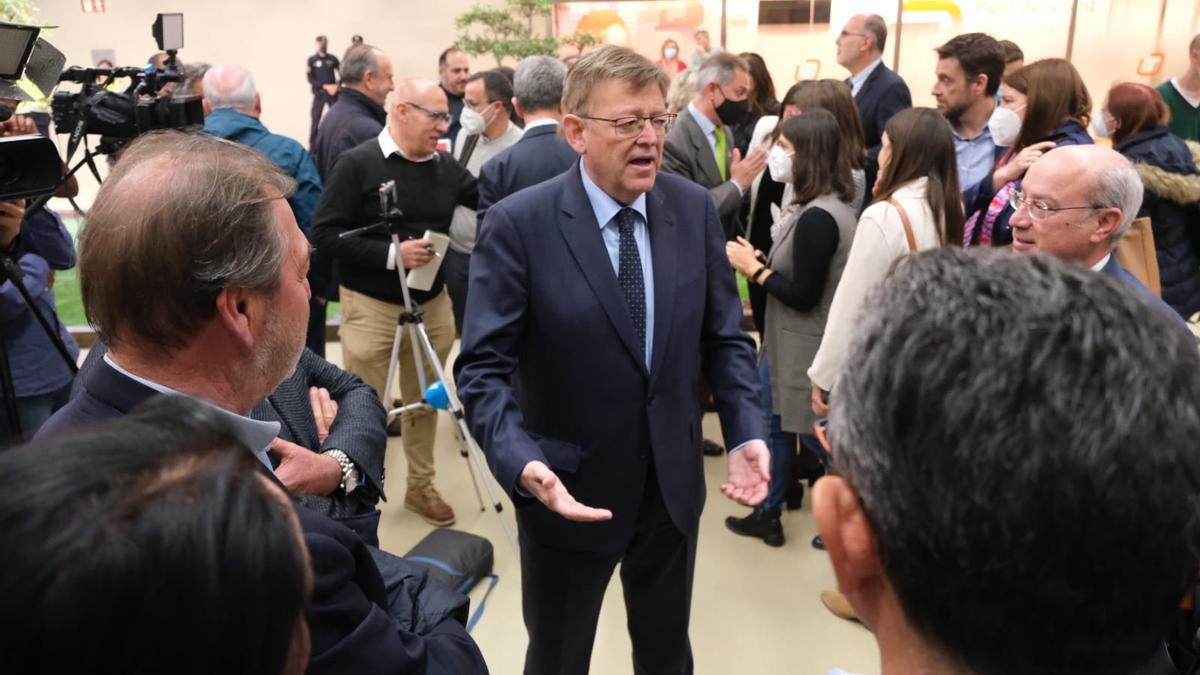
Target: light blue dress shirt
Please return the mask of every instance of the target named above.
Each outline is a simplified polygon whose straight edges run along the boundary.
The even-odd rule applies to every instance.
[[[853,97],[856,97],[861,90],[866,80],[882,63],[882,56],[863,69],[849,78],[849,84]]]
[[[206,401],[192,397],[157,383],[138,376],[126,370],[114,362],[107,353],[102,358],[108,365],[121,374],[160,393],[186,396],[220,413],[230,424],[235,437],[249,448],[258,450],[253,451],[257,459],[265,465],[268,471],[274,472],[267,453],[274,438],[278,436],[281,426],[279,422],[269,422],[256,420],[236,414]]]
[[[645,291],[646,321],[645,364],[648,371],[651,366],[655,311],[654,279],[646,205],[646,197],[643,192],[629,207],[633,209],[640,217],[634,227],[634,236],[640,258]],[[580,171],[583,185],[598,224],[615,274],[619,274],[619,252],[620,232],[615,217],[624,206],[619,203],[595,184],[588,174],[584,165],[586,160],[580,160]]]
[[[952,128],[958,165],[958,173],[961,190],[965,192],[979,183],[987,176],[995,161],[995,153],[996,147],[989,128],[985,126],[980,134],[972,139],[967,139]]]

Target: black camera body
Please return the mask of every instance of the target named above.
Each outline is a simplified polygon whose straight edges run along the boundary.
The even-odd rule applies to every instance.
[[[166,84],[182,82],[183,76],[175,67],[172,58],[165,69],[158,70],[148,66],[145,70],[133,68],[88,68],[72,67],[61,73],[60,82],[76,82],[82,85],[78,92],[55,92],[51,101],[52,116],[59,133],[99,135],[120,144],[146,132],[158,129],[197,130],[203,126],[204,117],[201,99],[195,95],[177,96],[160,93]],[[131,85],[123,92],[112,91],[96,83],[100,77],[130,79]]]

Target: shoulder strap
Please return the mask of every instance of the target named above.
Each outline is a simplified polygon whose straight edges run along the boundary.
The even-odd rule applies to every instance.
[[[914,235],[909,218],[904,208],[893,198],[889,198],[887,202],[897,209],[902,222],[910,252],[916,253],[918,251]]]

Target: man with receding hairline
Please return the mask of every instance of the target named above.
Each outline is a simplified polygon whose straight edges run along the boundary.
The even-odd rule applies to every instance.
[[[437,150],[439,138],[446,132],[450,116],[446,96],[437,82],[413,79],[403,83],[396,91],[388,127],[371,139],[343,154],[328,177],[313,226],[316,245],[339,262],[343,320],[340,332],[345,368],[372,386],[381,397],[385,394],[389,362],[398,320],[405,308],[396,269],[412,270],[430,264],[434,258],[433,242],[423,237],[427,230],[447,234],[456,206],[476,209],[478,198],[476,179],[449,153]],[[435,476],[433,452],[436,435],[436,409],[405,412],[402,417],[402,437],[409,470],[405,506],[436,527],[454,524],[455,513],[432,484]],[[440,269],[430,291],[411,289],[411,296],[423,312],[425,329],[443,364],[456,337],[451,302],[443,282],[444,271]],[[397,205],[404,215],[400,247],[395,247],[388,233],[379,231],[343,240],[338,234],[380,221],[378,187],[393,179],[400,193]],[[406,331],[402,340],[398,366],[401,398],[408,404],[423,400],[413,356],[411,334]],[[435,378],[429,364],[424,363],[427,382]]]
[[[451,146],[448,150],[457,150],[453,145],[461,128],[460,118],[464,103],[465,90],[470,74],[470,65],[466,53],[459,49],[452,47],[445,50],[439,55],[438,64],[439,85],[446,97],[451,120],[442,138],[450,142]]]
[[[563,134],[582,159],[566,173],[505,198],[487,209],[474,255],[461,352],[455,364],[458,389],[473,434],[487,454],[493,473],[516,505],[521,551],[523,613],[530,640],[525,663],[526,675],[587,673],[602,599],[615,568],[620,564],[635,673],[692,673],[688,627],[699,518],[705,494],[697,378],[702,369],[714,393],[729,454],[725,495],[744,504],[757,504],[766,496],[770,456],[763,441],[752,342],[740,329],[741,307],[723,249],[724,235],[709,192],[678,176],[658,174],[671,115],[666,109],[667,76],[646,58],[622,47],[604,46],[581,57],[568,73],[563,98]]]
[[[878,169],[878,159],[885,125],[895,113],[912,106],[911,94],[907,85],[899,75],[883,64],[883,52],[887,37],[887,26],[882,17],[874,14],[859,14],[850,18],[836,40],[837,62],[851,73],[845,82],[850,88],[862,120],[868,157],[865,172],[867,195],[863,205],[869,204]]]
[[[209,135],[166,131],[144,134],[129,144],[97,195],[81,237],[79,270],[86,314],[110,350],[83,380],[81,392],[42,429],[43,435],[90,426],[125,414],[156,393],[182,394],[212,408],[233,426],[236,437],[256,456],[264,475],[281,484],[285,464],[292,458],[337,465],[337,460],[279,440],[281,422],[256,420],[249,415],[295,369],[302,350],[309,289],[306,277],[311,249],[285,200],[295,184],[259,152]],[[316,512],[298,507],[315,579],[313,598],[307,611],[312,640],[311,674],[423,672],[452,673],[483,672],[482,656],[454,615],[458,607],[423,598],[420,609],[434,612],[423,625],[411,620],[418,598],[390,594],[379,564],[393,568],[386,580],[398,586],[395,570],[408,564],[368,546],[351,530]],[[283,458],[278,468],[272,466],[272,454]],[[203,202],[216,193],[224,199]]]

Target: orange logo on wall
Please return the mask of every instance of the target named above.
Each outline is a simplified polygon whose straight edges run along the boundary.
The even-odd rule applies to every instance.
[[[1137,69],[1138,76],[1151,77],[1156,76],[1162,71],[1165,61],[1165,55],[1161,52],[1152,52],[1140,60]]]

